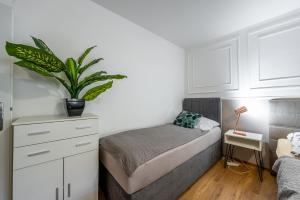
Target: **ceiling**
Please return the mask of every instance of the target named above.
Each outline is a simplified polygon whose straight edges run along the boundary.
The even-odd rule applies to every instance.
[[[194,47],[206,42],[249,26],[263,21],[296,9],[300,7],[300,0],[93,0],[93,1],[141,26],[181,47],[185,48]]]

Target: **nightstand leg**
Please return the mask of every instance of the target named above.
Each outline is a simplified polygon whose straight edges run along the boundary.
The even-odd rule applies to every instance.
[[[262,154],[262,151],[259,151],[259,155],[258,153],[260,161],[261,178],[261,181],[263,181],[263,174],[264,166]]]
[[[227,159],[227,153],[228,145],[224,143],[225,147],[224,161],[224,168],[226,168],[226,164],[227,160],[226,157]]]
[[[224,163],[224,168],[228,167],[227,166],[228,157],[230,146],[229,144],[226,144],[225,158]]]
[[[260,153],[259,151],[257,156],[256,153],[256,152],[254,149],[254,153],[256,161],[257,168],[260,181],[262,182],[262,169],[261,164]]]
[[[261,150],[260,154],[261,152],[260,157],[261,155],[261,160],[262,164],[261,165],[264,170],[264,164],[262,152]]]
[[[232,145],[231,146],[230,156],[231,162],[233,159],[234,147],[236,146]]]

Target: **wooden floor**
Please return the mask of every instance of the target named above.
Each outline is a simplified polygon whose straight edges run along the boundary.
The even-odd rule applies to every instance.
[[[223,164],[223,160],[221,160],[206,173],[179,198],[179,200],[266,200],[276,200],[277,192],[276,178],[270,175],[270,171],[264,170],[264,181],[261,183],[258,178],[256,167],[253,165],[247,165],[248,168],[250,168],[250,173],[246,174],[239,174],[231,170],[232,169],[240,172],[246,170],[243,168],[234,168],[224,169]],[[104,200],[104,198],[100,191],[100,200]]]
[[[250,173],[246,174],[236,173],[236,171],[240,172],[245,170],[245,168],[237,168],[232,167],[228,169],[224,169],[223,164],[223,159],[217,163],[217,164],[201,177],[198,180],[194,185],[179,198],[179,200],[266,200],[276,200],[277,193],[277,189],[276,178],[270,175],[270,173],[268,170],[264,170],[263,179],[264,177],[262,184],[258,179],[256,166],[252,165],[247,165],[248,168],[250,168]]]

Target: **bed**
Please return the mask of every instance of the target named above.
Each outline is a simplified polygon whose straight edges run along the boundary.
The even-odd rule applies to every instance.
[[[286,138],[287,134],[294,132],[300,132],[300,99],[296,98],[287,98],[289,99],[282,98],[274,99],[270,100],[270,104],[269,135],[269,140],[270,162],[270,169],[278,158],[276,153],[277,145],[279,139]]]
[[[277,175],[278,193],[278,199],[282,200],[295,199],[300,199],[300,160],[293,157],[290,153],[291,148],[287,142],[289,142],[285,139],[288,133],[300,131],[300,99],[274,99],[270,101],[270,114],[269,135],[270,161],[273,174]]]
[[[101,189],[108,200],[169,200],[176,199],[200,177],[204,173],[221,158],[221,131],[220,127],[216,127],[208,131],[200,131],[200,129],[189,129],[176,126],[172,124],[158,126],[144,129],[134,130],[106,137],[100,140],[100,173],[99,184]],[[183,110],[200,113],[206,117],[214,120],[220,123],[220,98],[190,98],[183,101]]]

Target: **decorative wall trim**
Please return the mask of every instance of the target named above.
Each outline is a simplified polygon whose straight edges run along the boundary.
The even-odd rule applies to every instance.
[[[239,46],[239,37],[235,36],[228,39],[229,38],[213,43],[209,44],[204,47],[197,49],[190,50],[187,54],[187,84],[188,90],[186,91],[190,94],[197,93],[205,93],[218,92],[226,90],[234,90],[238,89],[238,74]],[[212,78],[207,83],[200,81],[208,77]],[[227,76],[220,79],[217,78],[224,74]],[[209,65],[209,68],[206,67]]]
[[[286,96],[299,97],[300,91],[300,9],[296,10],[244,29],[224,37],[215,42],[211,42],[196,49],[190,49],[187,53],[186,96],[191,97],[208,97],[212,96],[231,97],[267,97],[274,96],[279,97]],[[217,60],[216,65],[213,64],[201,65],[199,61],[201,57],[205,57],[209,51],[213,52],[221,49],[221,53],[211,57],[210,60]],[[219,72],[223,74],[216,77],[211,71],[215,69],[215,75]],[[224,68],[220,67],[222,63]]]
[[[0,3],[6,6],[13,7],[13,4],[15,0],[0,0]]]
[[[248,66],[251,71],[250,89],[268,88],[285,87],[296,86],[300,86],[300,38],[300,17],[292,16],[283,20],[277,20],[271,23],[266,24],[257,28],[255,28],[248,32]]]

